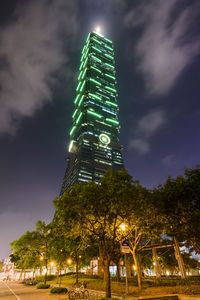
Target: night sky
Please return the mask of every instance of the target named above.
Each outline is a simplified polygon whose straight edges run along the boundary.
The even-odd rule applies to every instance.
[[[183,173],[185,167],[191,168],[200,163],[200,39],[199,35],[200,21],[200,0],[194,0],[147,0],[78,0],[0,0],[0,203],[0,259],[9,255],[9,243],[28,230],[33,230],[37,220],[51,221],[54,213],[52,201],[58,196],[65,171],[70,128],[72,124],[73,105],[81,51],[88,34],[97,25],[101,26],[103,34],[114,42],[118,85],[121,129],[120,141],[123,146],[123,155],[125,166],[133,177],[148,187],[153,187],[165,181],[168,175],[176,176]]]

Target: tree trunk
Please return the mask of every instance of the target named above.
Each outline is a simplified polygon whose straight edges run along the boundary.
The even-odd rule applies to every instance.
[[[119,282],[121,278],[120,271],[120,259],[117,263],[117,267],[116,276],[118,282]]]
[[[56,282],[58,285],[59,281],[59,272],[60,268],[58,266],[57,268],[57,280]]]
[[[79,258],[77,253],[76,258],[76,283],[78,283],[78,278],[79,280],[78,276],[79,266]]]
[[[21,269],[19,280],[22,280],[23,269]]]
[[[141,265],[141,255],[138,253],[136,256],[138,263],[138,265],[140,276],[141,279],[143,276],[143,271]]]
[[[35,278],[35,267],[33,270],[33,281]]]
[[[105,266],[103,256],[102,242],[100,239],[99,244],[99,256],[98,271],[98,275],[102,277],[103,277],[104,281],[106,280],[105,277]]]
[[[176,238],[177,237],[174,237],[174,241],[175,253],[176,258],[178,262],[179,268],[181,273],[181,277],[184,279],[186,279],[186,273],[184,264],[182,256],[180,250],[178,242]]]
[[[137,277],[139,290],[143,289],[142,288],[141,281],[141,276],[139,267],[138,262],[136,255],[135,249],[134,248],[132,252],[131,250],[133,256],[134,262],[135,264]]]
[[[159,263],[158,256],[156,250],[155,246],[154,248],[153,246],[152,251],[153,257],[154,267],[156,275],[156,278],[160,280],[161,278],[161,272]]]
[[[200,244],[194,239],[192,239],[190,240],[192,244],[196,250],[197,253],[200,254]]]
[[[106,298],[111,298],[111,288],[110,273],[109,268],[110,262],[107,260],[109,259],[105,260],[105,264],[104,271],[106,286]]]
[[[61,267],[60,265],[59,272],[59,288],[61,285]]]
[[[45,273],[44,280],[44,284],[46,284],[47,280],[48,264],[48,260],[46,258],[45,262],[46,272]]]

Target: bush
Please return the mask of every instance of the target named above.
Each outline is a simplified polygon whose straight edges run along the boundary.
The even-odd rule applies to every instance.
[[[51,286],[48,284],[38,284],[37,287],[37,289],[47,289]]]
[[[95,298],[95,300],[120,300],[118,298],[110,297],[112,298],[101,297],[97,297],[99,298]]]
[[[44,282],[44,279],[45,275],[37,275],[36,278],[36,280],[40,282]],[[47,281],[50,281],[54,279],[55,277],[56,279],[56,275],[47,275]]]
[[[64,275],[62,276],[74,275],[77,273],[75,272],[68,272],[66,273],[61,275],[61,276]]]
[[[101,277],[97,275],[91,275],[80,272],[78,274],[79,278],[83,278],[94,279],[100,279]],[[77,272],[67,272],[69,273],[65,273],[60,275],[61,277],[63,276],[67,276],[74,275],[75,277],[76,273]]]
[[[53,287],[53,289],[52,287],[50,291],[53,295],[55,293],[59,294],[63,293],[67,293],[68,292],[67,288],[61,287]]]
[[[37,285],[38,282],[35,280],[29,280],[31,281],[26,281],[26,283],[25,284],[29,286]]]
[[[81,278],[95,279],[100,279],[101,277],[97,275],[92,275],[82,274],[84,275],[79,278],[83,277]]]
[[[31,279],[26,278],[28,279],[23,279],[21,282],[22,284],[26,284],[27,282],[31,280]]]

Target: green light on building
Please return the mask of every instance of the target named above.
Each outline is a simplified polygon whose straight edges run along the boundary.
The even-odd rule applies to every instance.
[[[116,89],[114,89],[108,86],[105,86],[106,89],[111,91],[115,93],[117,93]]]
[[[101,101],[103,99],[99,96],[95,95],[91,93],[89,93],[89,96],[94,99]]]
[[[85,87],[86,81],[84,80],[81,86],[80,91],[81,93],[84,87]]]
[[[106,121],[110,122],[108,123],[112,123],[118,125],[119,125],[119,122],[113,119],[107,118],[106,117]]]
[[[78,94],[75,99],[74,103],[76,104],[77,103],[80,96],[80,94]]]
[[[78,124],[82,116],[82,112],[81,112],[78,117],[76,121],[76,124]]]
[[[82,103],[84,99],[84,95],[83,94],[78,104],[78,106],[79,108]]]
[[[90,114],[99,118],[103,118],[102,117],[101,115],[89,110],[87,112]]]
[[[105,64],[105,65],[113,70],[114,70],[114,66],[110,64],[106,63]]]
[[[115,103],[108,101],[105,102],[109,105],[110,105],[114,107],[118,107],[119,106]]]
[[[106,53],[105,52],[105,56],[110,59],[113,60],[114,58],[114,57]]]
[[[105,45],[105,48],[110,49],[108,50],[113,51],[113,48],[109,47],[110,46]]]
[[[101,74],[102,72],[97,68],[93,66],[91,66],[91,70],[92,69],[96,71]]]
[[[97,52],[102,53],[102,51],[101,51],[97,48],[94,46],[92,46],[92,49],[96,50]]]
[[[76,109],[73,114],[72,117],[73,119],[78,111],[78,109]]]
[[[116,78],[115,77],[105,73],[105,76],[114,80],[116,80]]]
[[[92,55],[92,58],[99,62],[100,63],[102,63],[102,60],[98,58],[94,55]]]
[[[76,128],[76,126],[73,126],[70,132],[70,136],[73,134]]]
[[[100,82],[92,78],[90,78],[90,82],[91,81],[96,84],[100,86],[102,85]]]

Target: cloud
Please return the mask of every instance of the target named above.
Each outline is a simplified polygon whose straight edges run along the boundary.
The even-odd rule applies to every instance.
[[[195,21],[198,21],[200,14],[200,5],[199,1],[193,1],[187,6],[180,6],[180,1],[176,0],[171,0],[165,1],[159,0],[147,1],[140,2],[140,6],[134,8],[127,13],[124,18],[126,26],[136,28],[140,28],[141,32],[139,39],[136,43],[134,57],[137,68],[144,76],[145,83],[149,93],[156,95],[161,95],[167,93],[174,85],[185,68],[191,64],[199,53],[200,47],[200,42],[198,37],[194,37],[191,32],[194,28]]]
[[[69,59],[68,54],[64,50],[64,42],[67,43],[67,50],[69,50],[71,42],[76,33],[77,27],[76,13],[77,9],[76,5],[76,1],[68,1],[62,0],[56,1],[42,0],[33,0],[17,8],[11,21],[0,28],[0,38],[1,42],[0,55],[0,133],[14,133],[19,120],[24,117],[30,117],[47,102],[52,100],[52,93],[51,88],[56,82],[56,75],[61,69],[63,65],[67,65]]]
[[[164,111],[160,109],[156,109],[151,111],[146,115],[141,118],[138,123],[137,128],[137,132],[143,136],[144,137],[149,137],[155,133],[166,121],[166,115]]]
[[[167,155],[162,159],[163,166],[164,165],[166,167],[171,168],[175,166],[177,162],[177,159],[175,155],[171,154]]]
[[[130,148],[135,150],[141,154],[145,154],[149,152],[150,150],[150,146],[148,142],[144,139],[140,138],[135,138],[130,141]]]
[[[104,0],[98,0],[100,1],[92,0],[85,0],[85,3],[89,6],[97,7],[98,9],[102,9],[104,11],[110,11],[118,14],[122,12],[125,8],[126,6],[126,2],[122,0],[108,0],[110,1]]]
[[[149,112],[139,120],[135,130],[135,132],[134,136],[130,141],[129,145],[130,149],[133,149],[137,151],[137,152],[141,154],[145,154],[149,152],[150,150],[150,140],[149,142],[150,137],[154,135],[167,121],[166,114],[164,110],[160,109],[154,109]]]

